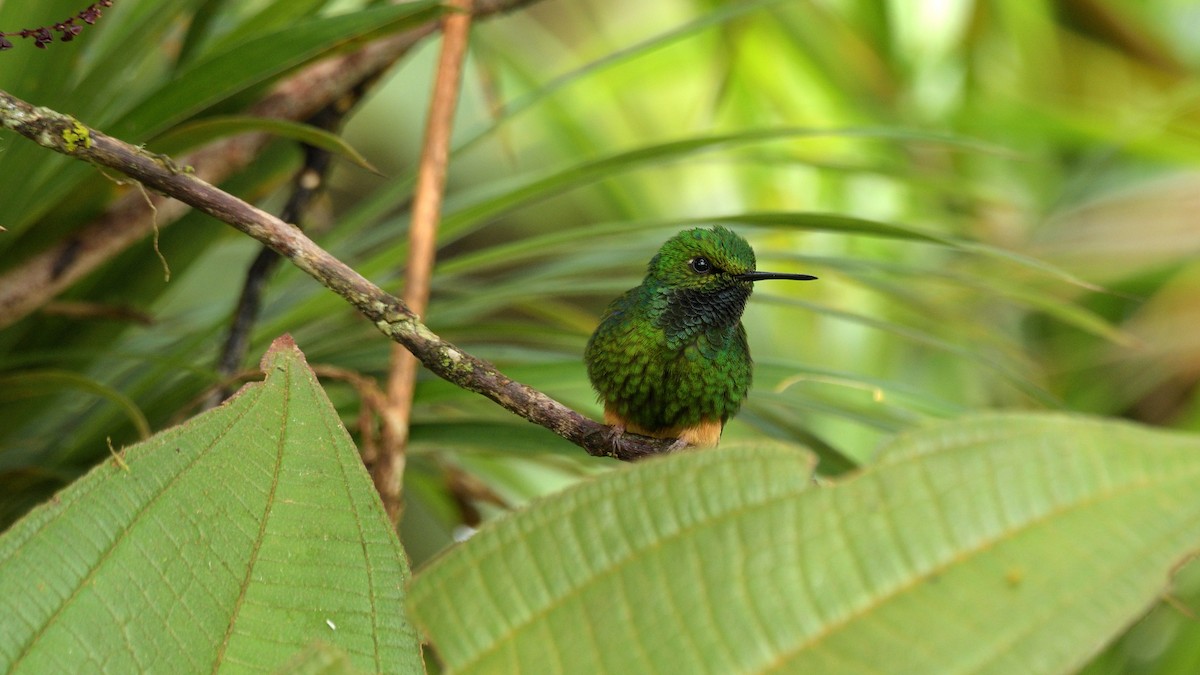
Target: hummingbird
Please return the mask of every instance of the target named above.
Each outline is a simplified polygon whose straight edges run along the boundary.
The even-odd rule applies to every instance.
[[[611,302],[585,349],[585,361],[590,381],[604,407],[604,421],[613,427],[613,439],[625,431],[653,437],[677,439],[670,449],[675,450],[688,446],[709,447],[717,445],[727,420],[738,412],[751,386],[752,363],[741,315],[756,281],[772,279],[813,280],[816,276],[756,271],[755,252],[743,238],[723,226],[685,230],[666,241],[649,263],[644,281]]]

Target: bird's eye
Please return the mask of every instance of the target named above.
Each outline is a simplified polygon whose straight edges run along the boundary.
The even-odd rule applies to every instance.
[[[708,274],[712,269],[712,265],[708,259],[701,256],[692,258],[689,262],[689,265],[694,272],[698,274]]]

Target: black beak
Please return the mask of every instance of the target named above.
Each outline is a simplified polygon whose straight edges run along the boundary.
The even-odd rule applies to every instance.
[[[781,273],[758,271],[754,271],[741,274],[735,276],[738,280],[754,281],[776,279],[799,280],[816,280],[817,277],[805,274],[797,274]]]

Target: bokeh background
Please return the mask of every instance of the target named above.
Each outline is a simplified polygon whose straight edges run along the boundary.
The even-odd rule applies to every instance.
[[[637,283],[657,245],[679,229],[721,221],[751,240],[763,269],[817,274],[819,282],[760,284],[744,316],[757,366],[751,400],[726,431],[727,442],[783,441],[811,447],[829,477],[870,461],[880,440],[926,421],[991,408],[1055,409],[1126,418],[1179,429],[1200,429],[1200,79],[1200,5],[1186,0],[745,0],[545,0],[475,25],[456,131],[428,324],[435,332],[576,409],[599,416],[580,356],[606,302]],[[217,379],[212,364],[256,244],[222,223],[192,215],[162,230],[159,246],[172,271],[168,283],[149,240],[134,246],[59,299],[131,307],[152,322],[74,319],[41,311],[0,332],[0,519],[5,525],[107,456],[110,449],[186,419]],[[314,16],[358,10],[365,2],[119,2],[76,42],[0,53],[0,88],[157,150],[156,139],[195,120],[245,109],[255,91],[240,91],[199,111],[138,128],[122,123],[189,66]],[[482,521],[610,466],[475,395],[423,375],[415,402],[402,540],[417,565]],[[319,243],[386,288],[399,291],[412,186],[438,44],[431,38],[379,82],[345,128],[344,138],[381,170],[382,177],[338,159],[328,192],[304,223]],[[0,272],[89,222],[128,187],[6,133],[0,146]],[[370,324],[302,273],[284,267],[271,282],[247,368],[280,333],[291,332],[311,362],[382,377],[390,347]],[[1199,651],[1178,611],[1156,611],[1092,666],[1094,672],[1169,672]],[[294,142],[281,139],[225,188],[277,212],[301,155]],[[43,3],[0,2],[0,30],[49,23],[82,8],[55,0]],[[354,388],[330,380],[328,391],[354,434],[361,405]],[[206,33],[190,33],[205,11]]]

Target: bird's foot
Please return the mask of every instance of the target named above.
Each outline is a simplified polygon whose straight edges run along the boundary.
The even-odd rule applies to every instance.
[[[622,456],[624,453],[624,443],[621,438],[625,432],[625,426],[622,424],[614,424],[609,426],[604,438],[614,456]]]
[[[607,455],[615,458],[626,459],[642,456],[649,453],[638,442],[624,439],[627,429],[624,424],[614,423],[607,426],[603,432],[603,444],[607,450]],[[664,449],[657,452],[652,451],[648,454],[666,454],[689,448],[695,447],[695,443],[687,438],[676,438]],[[643,433],[639,430],[633,433]]]
[[[672,453],[691,447],[691,443],[683,438],[678,438],[664,451],[667,453]]]

